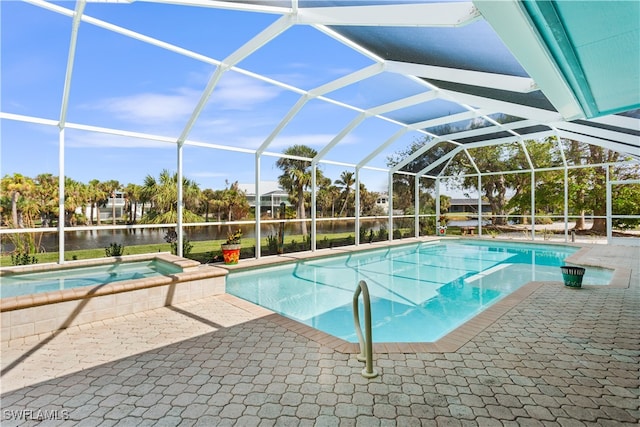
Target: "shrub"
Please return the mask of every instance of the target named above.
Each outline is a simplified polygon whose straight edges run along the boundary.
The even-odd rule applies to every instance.
[[[317,248],[321,249],[325,249],[330,247],[331,246],[331,242],[326,235],[325,237],[324,235],[323,239],[316,242]]]
[[[311,250],[311,236],[309,235],[305,235],[307,236],[303,236],[302,249],[307,251]]]
[[[360,243],[364,242],[366,240],[367,230],[364,226],[360,226],[359,233],[359,239]]]
[[[114,242],[110,244],[110,246],[105,248],[105,253],[107,257],[111,257],[122,256],[124,253],[125,246]]]
[[[164,240],[171,245],[171,252],[173,255],[177,255],[178,251],[177,252],[178,244],[177,242],[178,238],[177,232],[174,230],[168,230],[164,236]],[[193,246],[187,238],[183,238],[183,242],[182,246],[183,252],[182,252],[184,257],[190,254]]]
[[[12,254],[11,257],[12,265],[25,265],[36,264],[38,261],[36,257],[27,253],[15,253],[17,254]]]
[[[536,224],[549,225],[553,223],[553,219],[548,217],[537,217],[536,216],[535,221]]]
[[[225,244],[229,245],[232,244],[241,244],[242,231],[241,229],[237,229],[237,230],[228,234]]]
[[[193,247],[193,243],[192,245],[190,241],[191,240],[185,239],[183,241],[183,257],[187,257],[190,254]],[[177,256],[177,242],[172,245],[172,253]]]
[[[383,241],[388,240],[388,232],[386,227],[385,226],[381,226],[378,233],[378,241]]]
[[[269,254],[274,254],[278,253],[278,236],[273,235],[270,235],[266,237],[267,242],[267,250]]]

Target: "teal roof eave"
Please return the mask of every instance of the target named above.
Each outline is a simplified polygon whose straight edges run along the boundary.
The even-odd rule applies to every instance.
[[[640,102],[637,103],[632,105],[627,106],[623,106],[613,109],[603,110],[599,111],[598,116],[597,114],[598,117],[622,113],[632,110],[640,109]]]
[[[517,60],[552,104],[557,112],[566,120],[585,118],[586,114],[580,101],[550,51],[545,41],[538,31],[534,22],[520,0],[506,0],[502,1],[488,0],[473,0],[474,4],[481,13],[484,19],[488,22]]]
[[[546,44],[551,54],[582,107],[587,117],[599,116],[603,114],[599,109],[584,71],[570,38],[566,31],[566,27],[555,6],[555,2],[551,1],[538,2],[533,0],[524,0],[523,5],[540,35]]]
[[[640,23],[640,2],[621,0],[599,1],[521,0],[522,11],[528,16],[528,21],[540,39],[553,62],[587,118],[597,117],[637,108],[640,103]]]

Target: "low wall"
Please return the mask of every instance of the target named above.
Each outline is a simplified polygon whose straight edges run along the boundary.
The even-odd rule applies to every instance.
[[[224,293],[225,287],[225,277],[228,271],[222,268],[204,265],[197,262],[168,254],[159,254],[126,256],[107,259],[74,261],[59,265],[55,264],[5,268],[0,271],[0,276],[20,272],[49,271],[106,264],[112,262],[140,261],[157,259],[174,264],[182,268],[182,272],[169,275],[110,283],[103,285],[82,287],[46,293],[12,297],[0,299],[0,338],[2,342],[40,335],[52,334],[61,329],[132,314]]]

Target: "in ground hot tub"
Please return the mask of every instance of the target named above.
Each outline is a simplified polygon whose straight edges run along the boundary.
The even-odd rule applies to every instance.
[[[224,293],[226,269],[203,265],[195,261],[164,253],[127,256],[68,262],[62,265],[48,264],[0,268],[0,294],[1,338],[3,342],[35,335],[50,334],[60,329],[135,313]]]

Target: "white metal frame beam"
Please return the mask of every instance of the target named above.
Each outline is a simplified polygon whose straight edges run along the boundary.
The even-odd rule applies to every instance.
[[[636,131],[640,131],[640,119],[630,117],[626,116],[617,115],[613,114],[613,115],[604,116],[588,120],[588,121],[618,127]]]
[[[619,152],[624,153],[638,157],[640,157],[640,146],[632,146],[619,143],[613,141],[605,140],[592,136],[574,132],[558,128],[558,133],[562,138],[575,140],[599,146]]]
[[[493,126],[448,134],[439,136],[435,135],[431,141],[420,149],[404,160],[393,167],[391,171],[395,172],[399,170],[403,167],[423,154],[438,143],[444,141],[448,141],[455,144],[461,144],[455,140],[505,131],[508,131],[517,137],[520,135],[510,130],[537,124],[537,122],[532,120],[521,120],[523,121],[513,122],[502,124],[492,121],[496,125]]]
[[[183,214],[183,145],[200,115],[204,109],[223,74],[231,68],[289,28],[293,24],[289,15],[284,15],[277,20],[223,60],[213,73],[208,83],[177,141],[177,176],[178,180],[177,185],[177,226],[178,230],[177,245],[177,255],[182,257],[183,253],[182,212]],[[257,195],[256,200],[259,218],[259,190],[257,187]],[[257,218],[257,230],[259,226],[259,220]]]
[[[65,214],[66,216],[65,204],[65,126],[74,67],[79,28],[86,3],[84,0],[79,0],[76,4],[76,8],[73,15],[71,37],[68,54],[61,106],[60,119],[58,124],[59,132],[59,167],[58,186],[59,196],[58,207],[59,211],[58,218],[58,240],[59,250],[58,263],[61,264],[65,262]]]
[[[553,124],[556,128],[571,132],[582,134],[587,134],[593,137],[600,138],[607,140],[618,142],[622,144],[633,145],[639,143],[640,139],[638,136],[634,135],[585,125],[571,122],[559,122]]]
[[[311,90],[302,96],[290,110],[257,150],[259,154],[265,151],[277,136],[286,126],[303,108],[309,100],[314,99],[341,88],[378,74],[384,70],[381,64],[374,64],[370,66]]]
[[[235,1],[200,0],[131,0],[131,2],[146,2],[170,4],[211,8],[242,11],[276,14],[284,14],[291,13],[292,8],[273,6],[257,3],[247,3]],[[95,0],[98,1],[105,1],[103,0]]]
[[[438,92],[434,90],[431,90],[390,102],[367,110],[369,114],[377,116],[380,115],[412,106],[430,101],[436,99],[438,96]]]
[[[411,123],[410,127],[414,129],[423,129],[461,121],[468,120],[484,116],[493,113],[489,110],[485,110],[477,109],[451,115],[439,117],[434,119],[425,120],[420,122]]]
[[[409,131],[411,129],[404,127],[400,129],[368,155],[357,164],[358,169],[363,167],[367,164],[394,142],[399,138]]]
[[[394,61],[387,61],[384,66],[387,71],[404,75],[410,75],[422,78],[433,79],[464,84],[483,87],[522,93],[528,93],[539,89],[536,84],[531,78],[500,74],[450,68]]]
[[[438,142],[454,139],[454,140],[479,136],[508,131],[525,127],[536,125],[539,123],[533,120],[522,120],[524,121],[513,122],[480,128],[463,131],[444,135],[438,136]],[[513,135],[517,135],[514,131]]]
[[[541,123],[563,121],[561,114],[557,112],[505,101],[473,95],[461,92],[457,92],[449,89],[441,89],[442,93],[451,95],[451,99],[453,99],[459,103],[463,102],[469,105],[495,112],[500,112],[519,117],[537,120]]]
[[[480,18],[479,12],[471,2],[456,2],[452,3],[399,4],[350,6],[305,8],[298,9],[297,23],[311,25],[315,24],[328,25],[367,26],[410,27],[420,26],[425,27],[456,27],[468,24]]]

